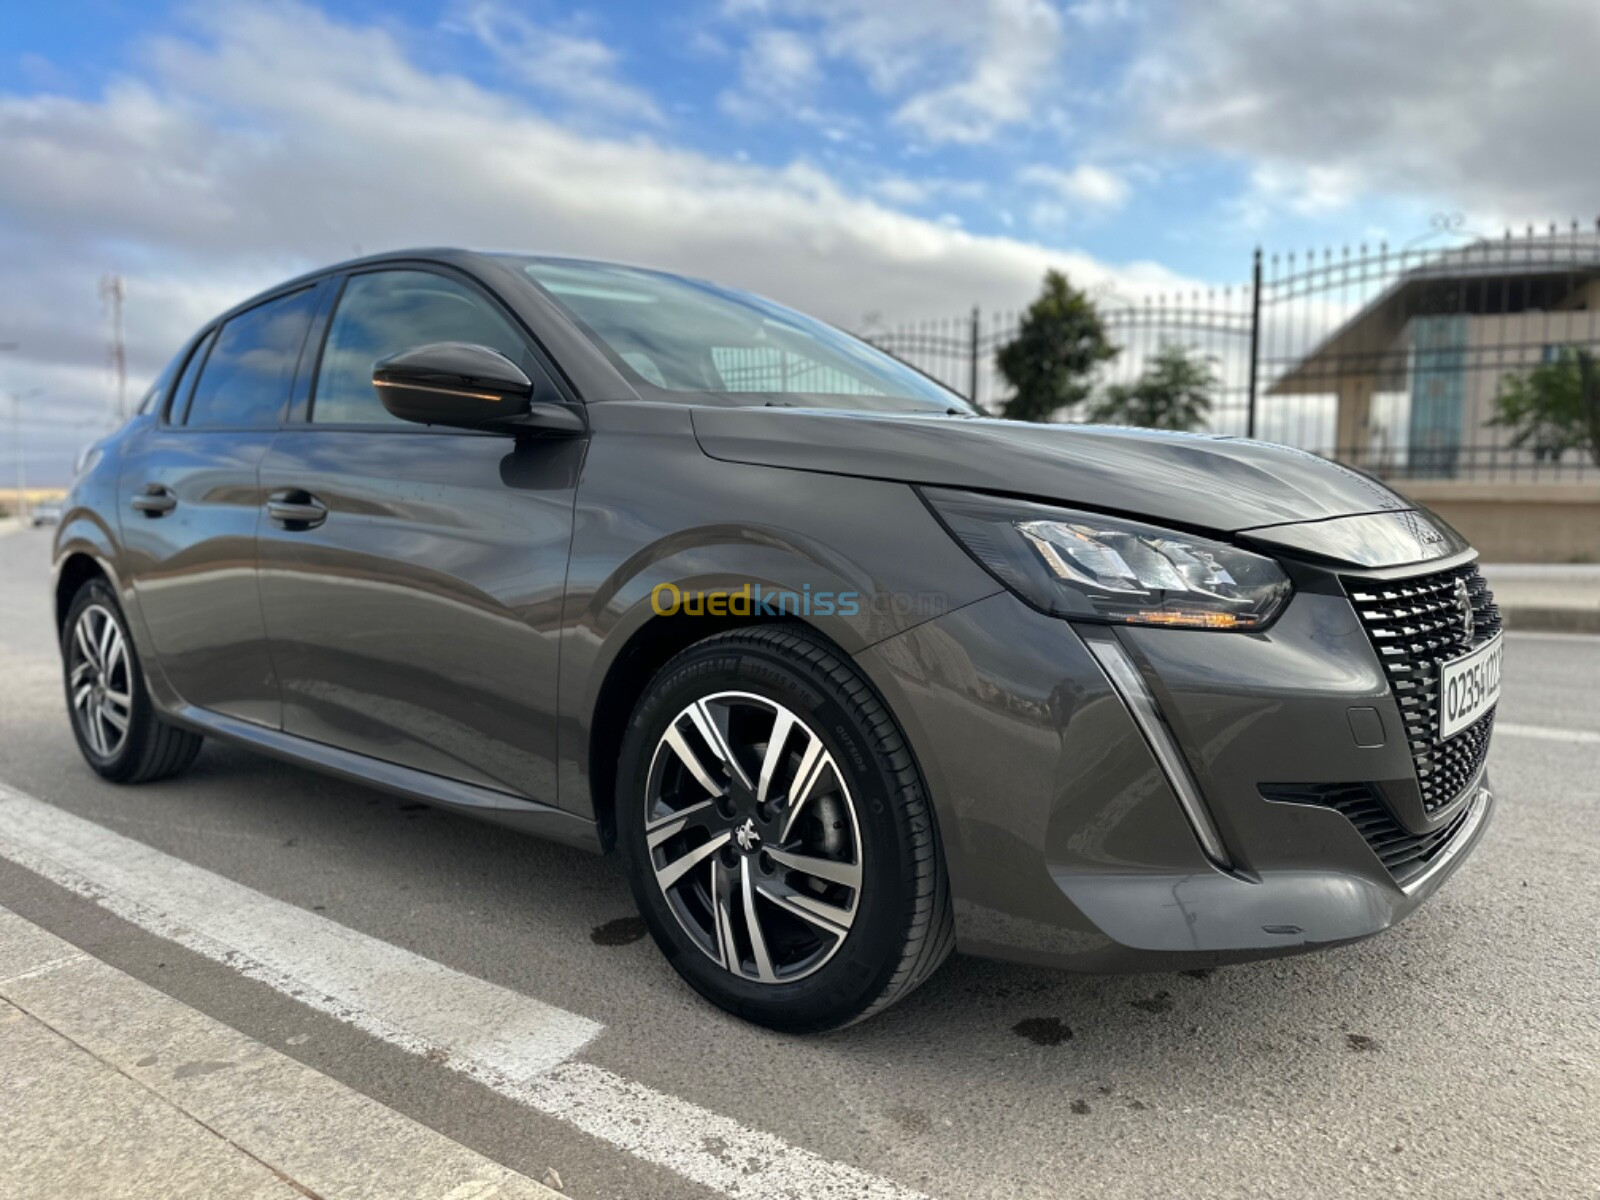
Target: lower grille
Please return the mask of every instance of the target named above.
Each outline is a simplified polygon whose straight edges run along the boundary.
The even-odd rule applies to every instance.
[[[1427,869],[1428,865],[1445,849],[1470,815],[1470,805],[1443,827],[1425,834],[1412,834],[1396,821],[1371,785],[1364,784],[1263,785],[1260,790],[1265,799],[1279,802],[1315,805],[1332,809],[1344,815],[1363,837],[1397,883],[1403,885]]]
[[[1347,577],[1342,582],[1379,656],[1398,704],[1417,775],[1424,811],[1431,814],[1452,804],[1475,777],[1487,753],[1494,714],[1492,710],[1469,727],[1442,741],[1438,740],[1439,666],[1488,641],[1501,630],[1501,614],[1477,566],[1470,565],[1394,580],[1377,580]],[[1471,632],[1462,607],[1463,597],[1472,610]]]

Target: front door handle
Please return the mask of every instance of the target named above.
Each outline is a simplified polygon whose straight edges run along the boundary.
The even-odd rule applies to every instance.
[[[145,484],[143,491],[134,495],[130,501],[132,508],[144,514],[149,518],[157,518],[165,515],[174,509],[178,502],[176,495],[167,486],[157,483]]]
[[[326,505],[309,493],[299,489],[292,489],[274,493],[269,498],[266,506],[269,517],[281,523],[288,529],[299,530],[316,527],[324,522],[328,514]]]

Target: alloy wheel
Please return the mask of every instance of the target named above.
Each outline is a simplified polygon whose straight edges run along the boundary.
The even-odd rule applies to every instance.
[[[68,654],[69,692],[74,720],[91,750],[101,758],[114,758],[127,740],[132,716],[132,672],[127,643],[116,617],[102,605],[92,604],[82,610],[75,624]]]
[[[752,693],[726,691],[705,696],[686,706],[668,725],[652,754],[645,808],[646,840],[655,879],[683,930],[703,953],[733,975],[764,984],[786,983],[814,973],[837,951],[852,927],[861,898],[863,876],[861,840],[855,807],[848,786],[818,734],[786,707]]]

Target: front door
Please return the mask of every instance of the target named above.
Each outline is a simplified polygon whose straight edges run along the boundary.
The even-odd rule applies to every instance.
[[[268,513],[260,532],[261,592],[271,653],[282,691],[284,729],[289,733],[443,776],[554,804],[557,648],[575,488],[585,443],[580,439],[527,440],[421,427],[395,420],[383,409],[369,378],[375,359],[429,342],[464,341],[492,346],[520,364],[541,390],[553,387],[536,353],[497,302],[462,277],[417,269],[383,269],[349,276],[330,321],[307,413],[278,436],[260,469]]]
[[[257,527],[263,512],[258,470],[288,406],[291,387],[316,304],[316,286],[267,301],[233,317],[197,342],[164,409],[127,442],[120,471],[121,521],[124,566],[167,684],[188,704],[271,727],[278,725],[280,703],[265,645],[265,632],[255,575]]]

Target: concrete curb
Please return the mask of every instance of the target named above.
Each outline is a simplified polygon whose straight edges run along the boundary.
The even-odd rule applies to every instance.
[[[11,1164],[23,1163],[21,1174],[0,1186],[7,1196],[190,1197],[289,1200],[295,1196],[454,1200],[564,1200],[565,1196],[117,970],[5,909],[0,910],[0,1066],[10,1095],[31,1084],[36,1104],[0,1106],[0,1126]]]

